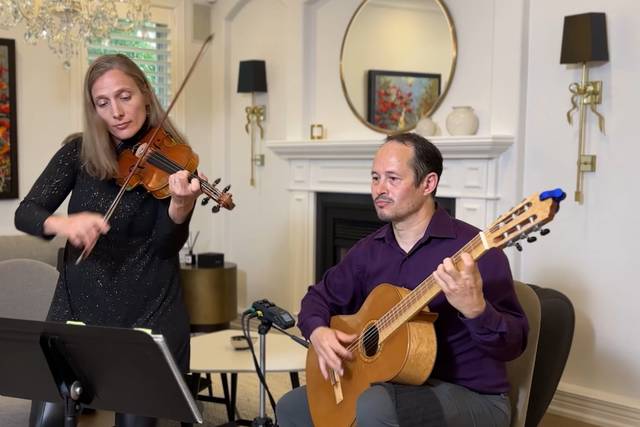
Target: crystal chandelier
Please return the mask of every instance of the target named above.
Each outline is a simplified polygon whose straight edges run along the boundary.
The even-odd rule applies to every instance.
[[[111,31],[116,30],[128,31],[139,26],[149,19],[149,0],[0,0],[0,28],[7,29],[22,22],[26,28],[24,37],[27,42],[34,44],[40,39],[46,40],[49,46],[64,62],[65,67],[69,68],[71,57],[77,54],[80,46],[85,44],[94,39],[108,39]]]

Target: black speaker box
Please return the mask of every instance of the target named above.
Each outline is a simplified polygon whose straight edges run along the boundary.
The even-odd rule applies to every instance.
[[[224,267],[224,253],[218,253],[208,252],[206,253],[201,253],[197,255],[197,266],[200,268],[209,268]]]

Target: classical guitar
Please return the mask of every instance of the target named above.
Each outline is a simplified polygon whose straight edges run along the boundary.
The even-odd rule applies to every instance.
[[[355,423],[356,403],[359,395],[374,382],[392,382],[417,385],[425,382],[432,370],[436,354],[436,340],[434,324],[437,314],[426,311],[425,306],[441,291],[431,274],[412,291],[389,284],[378,285],[370,294],[357,314],[331,317],[331,328],[359,336],[347,347],[354,357],[352,361],[343,361],[344,373],[342,378],[330,370],[330,382],[324,379],[319,368],[317,356],[312,345],[307,353],[306,366],[307,395],[314,425],[318,427],[334,427],[351,426]],[[541,227],[553,219],[565,194],[561,189],[534,194],[500,217],[486,229],[478,234],[450,258],[459,269],[462,265],[460,254],[467,251],[475,261],[490,249],[511,246],[522,249],[518,241],[525,238],[530,242],[537,238],[530,233],[538,232],[545,236],[549,230]]]

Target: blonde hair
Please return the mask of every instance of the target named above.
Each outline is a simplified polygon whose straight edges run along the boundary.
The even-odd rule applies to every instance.
[[[80,156],[82,166],[89,175],[99,179],[106,179],[116,177],[118,173],[118,162],[111,136],[104,121],[97,113],[91,92],[94,84],[100,77],[110,70],[117,69],[131,77],[145,98],[147,107],[147,119],[150,127],[157,127],[164,115],[164,111],[144,74],[136,64],[127,56],[119,54],[101,56],[94,60],[87,71],[85,76],[83,92],[83,137]],[[182,139],[168,118],[163,123],[163,128],[176,137]]]

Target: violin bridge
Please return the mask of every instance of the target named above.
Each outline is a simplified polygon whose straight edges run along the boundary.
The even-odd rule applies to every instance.
[[[333,389],[336,404],[338,404],[342,402],[344,398],[340,381],[334,370],[331,370],[330,373],[331,382]]]

